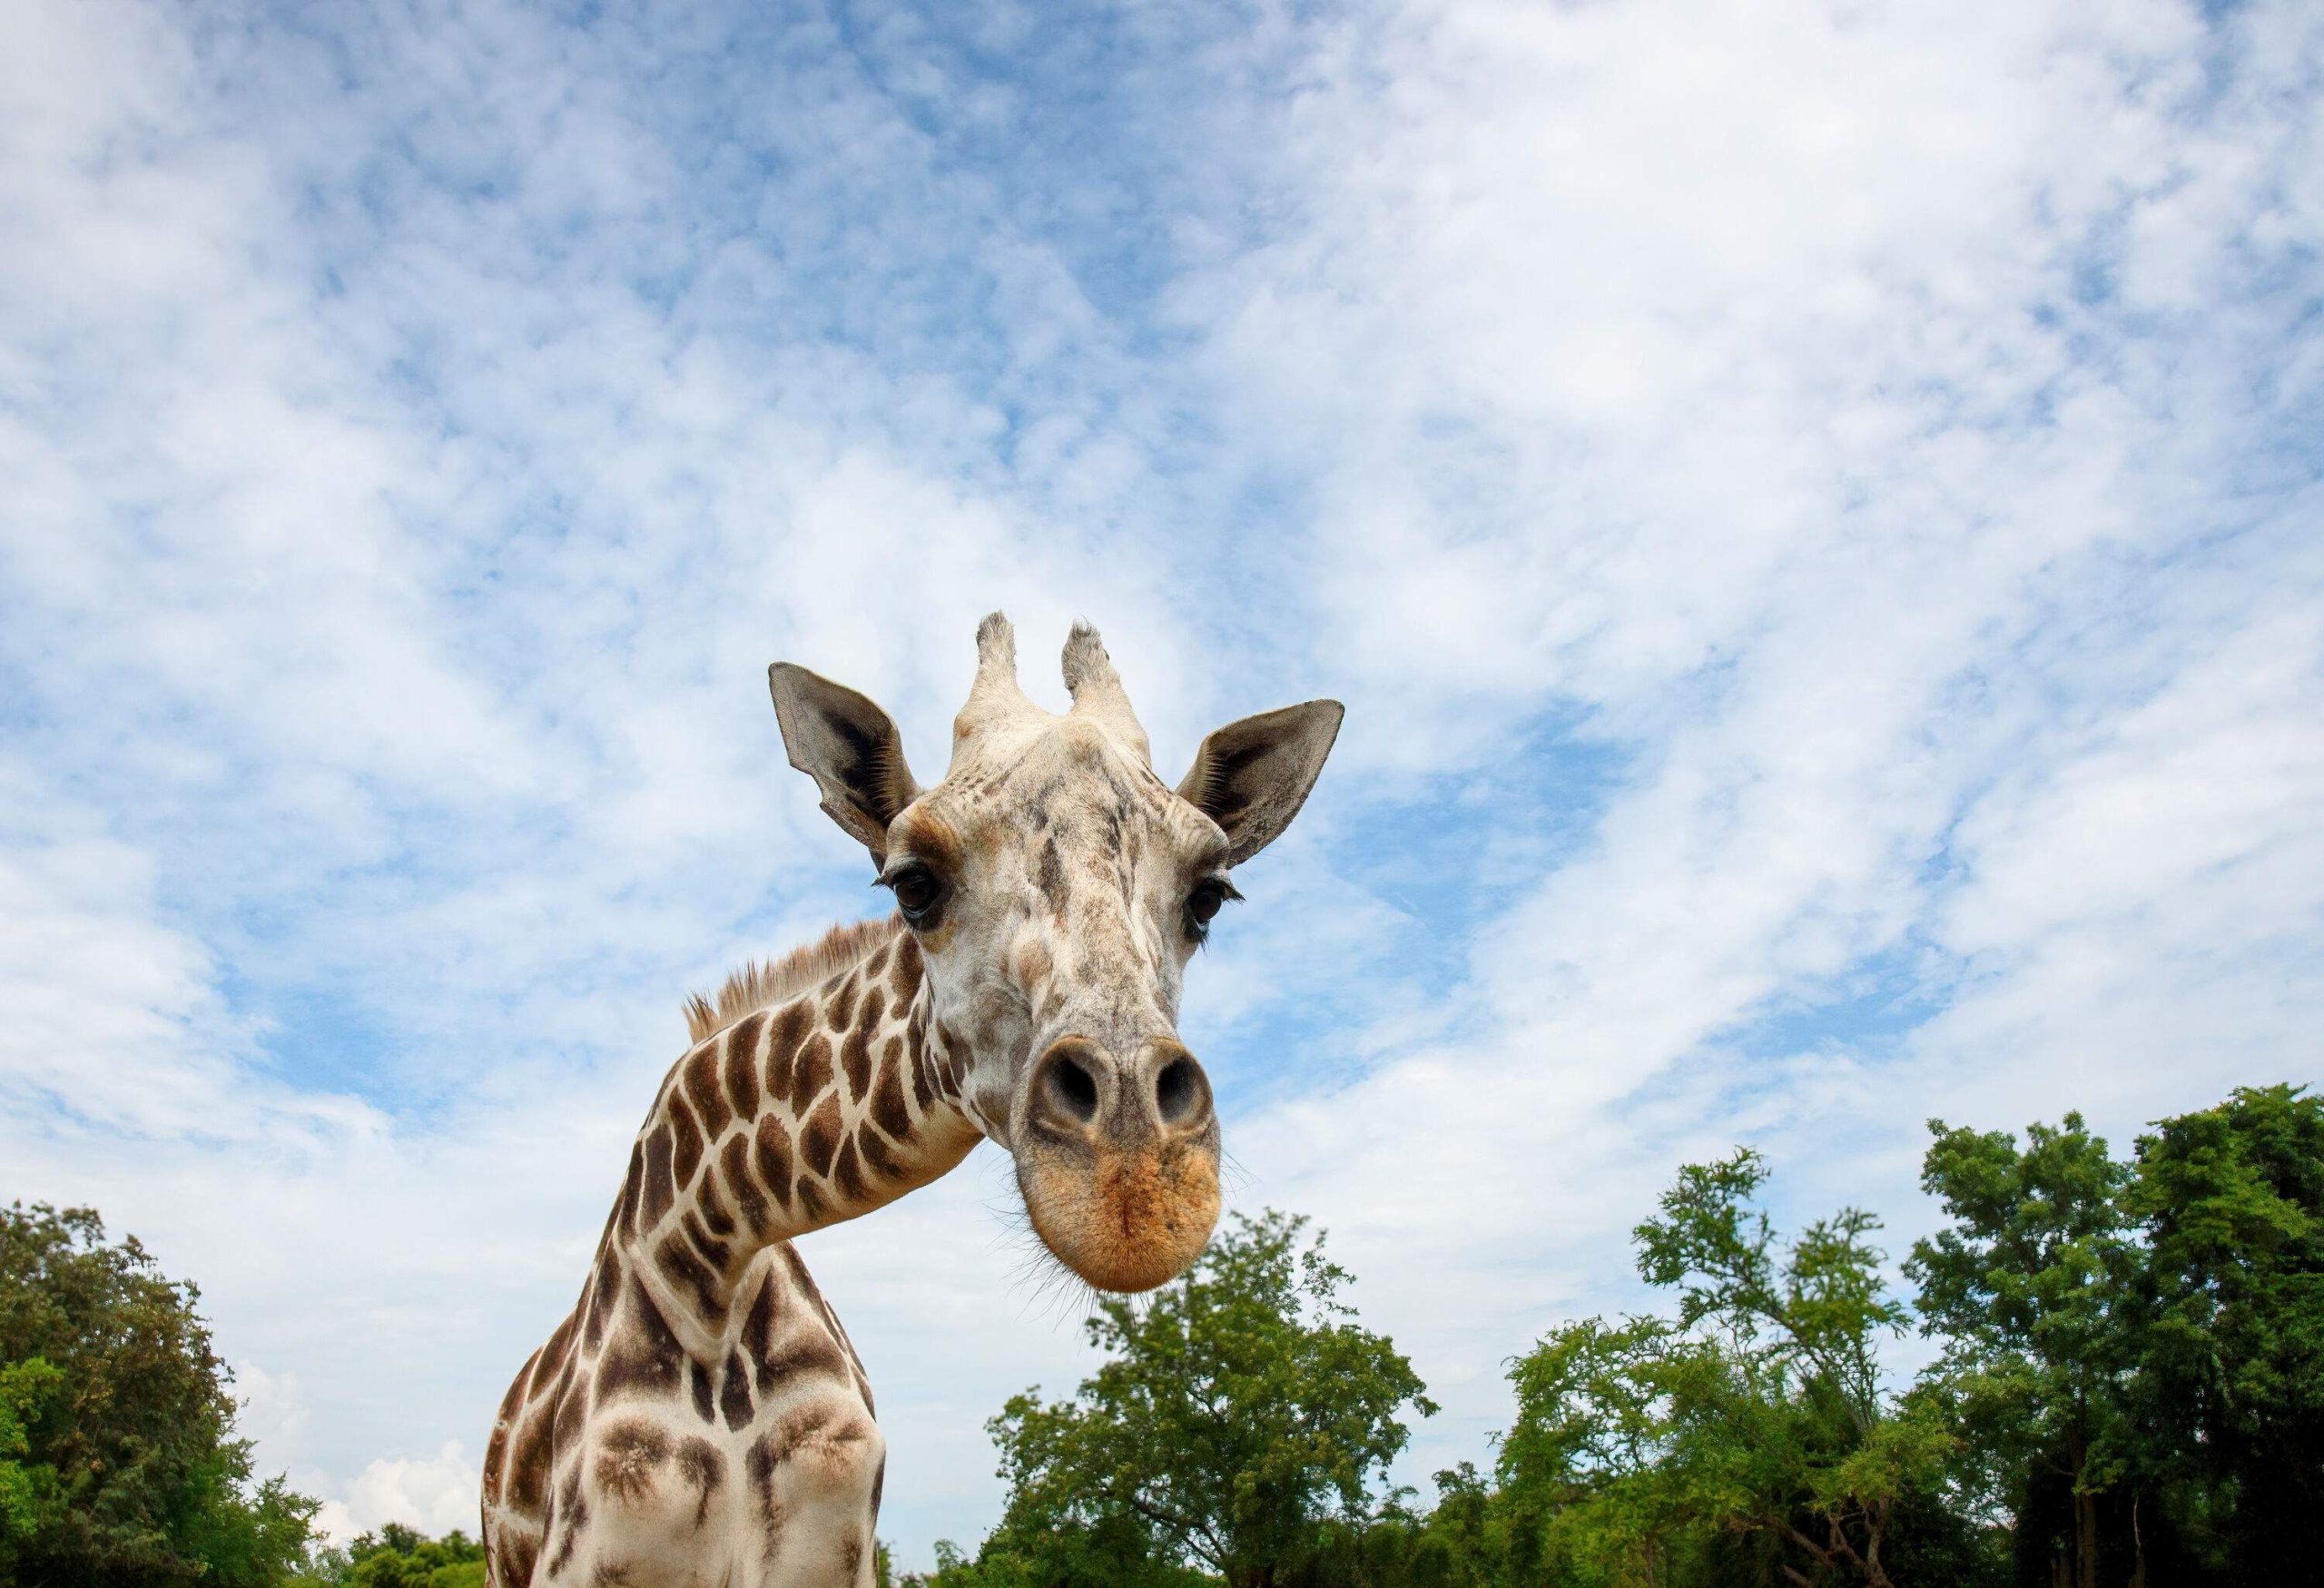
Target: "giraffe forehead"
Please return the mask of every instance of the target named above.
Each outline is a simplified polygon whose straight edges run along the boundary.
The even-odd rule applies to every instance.
[[[1130,755],[1098,725],[1057,718],[1038,729],[990,742],[954,764],[906,820],[906,837],[917,848],[922,834],[943,834],[956,853],[995,859],[1012,847],[1029,861],[1061,848],[1074,856],[1104,857],[1160,841],[1199,850],[1211,824],[1171,792],[1139,757]]]

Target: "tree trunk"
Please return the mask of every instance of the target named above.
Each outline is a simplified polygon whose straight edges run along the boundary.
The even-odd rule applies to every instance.
[[[1895,1588],[1880,1559],[1880,1551],[1885,1534],[1887,1506],[1885,1501],[1867,1510],[1867,1545],[1864,1553],[1863,1563],[1870,1588]]]
[[[2097,1588],[2097,1514],[2094,1497],[2084,1487],[2088,1451],[2080,1415],[2067,1432],[2067,1449],[2073,1521],[2073,1588]]]
[[[2076,1487],[2074,1497],[2077,1568],[2076,1576],[2077,1588],[2097,1588],[2098,1573],[2098,1522],[2095,1497]]]
[[[2147,1588],[2146,1557],[2144,1553],[2142,1533],[2140,1524],[2139,1513],[2141,1495],[2133,1491],[2132,1504],[2132,1521],[2135,1553],[2132,1588]]]

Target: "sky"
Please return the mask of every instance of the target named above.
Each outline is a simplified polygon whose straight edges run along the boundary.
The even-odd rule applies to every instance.
[[[923,769],[940,766],[985,610],[1011,614],[1034,698],[1063,708],[1051,654],[1076,616],[1099,625],[1172,780],[1212,725],[1317,695],[1345,700],[1348,724],[1315,794],[1190,972],[1183,1030],[1217,1088],[1237,1207],[1307,1213],[1441,1405],[1396,1472],[1418,1487],[1508,1422],[1504,1362],[1561,1320],[1646,1305],[1627,1238],[1678,1163],[1758,1145],[1781,1219],[1869,1206],[1895,1258],[1939,1217],[1915,1183],[1928,1119],[2006,1129],[2078,1109],[2122,1151],[2145,1122],[2324,1064],[2324,9],[2171,0],[1498,0],[1080,5],[0,0],[0,1197],[93,1206],[200,1287],[262,1467],[325,1499],[329,1526],[474,1527],[478,1459],[501,1389],[575,1297],[638,1121],[684,1041],[683,996],[872,907],[869,863],[783,762],[763,668],[797,660],[882,700]],[[985,1147],[944,1182],[801,1246],[868,1362],[891,1452],[881,1530],[909,1566],[991,1525],[1002,1498],[981,1425],[1018,1388],[1068,1392],[1089,1363],[1078,1320],[1027,1259],[1000,1149]]]

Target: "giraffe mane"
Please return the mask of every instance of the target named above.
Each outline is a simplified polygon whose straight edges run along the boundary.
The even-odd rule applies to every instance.
[[[899,918],[892,916],[834,926],[821,939],[777,959],[750,961],[728,976],[714,1001],[699,994],[691,995],[684,1007],[691,1041],[700,1042],[749,1014],[773,1007],[864,960],[893,930]]]

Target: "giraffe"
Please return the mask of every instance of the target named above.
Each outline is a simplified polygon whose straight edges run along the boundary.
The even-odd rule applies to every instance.
[[[1009,1153],[1030,1227],[1053,1258],[1093,1287],[1147,1290],[1182,1273],[1206,1245],[1218,1213],[1219,1127],[1206,1075],[1176,1033],[1184,970],[1235,889],[1228,873],[1278,836],[1304,804],[1338,732],[1343,707],[1319,700],[1246,718],[1209,734],[1175,791],[1153,773],[1148,743],[1097,631],[1077,623],[1062,653],[1072,706],[1062,717],[1037,706],[1018,686],[1013,629],[998,612],[978,627],[978,669],[942,780],[925,791],[913,780],[893,721],[866,696],[787,662],[770,668],[770,687],[789,762],[815,781],[823,810],[865,847],[895,906],[889,918],[842,926],[778,963],[748,965],[686,1011],[692,1044],[667,1074],[640,1131],[577,1303],[518,1372],[497,1412],[483,1469],[483,1532],[494,1588],[777,1588],[871,1583],[885,1451],[863,1366],[792,1244],[802,1235],[866,1213],[949,1172],[986,1139]]]

